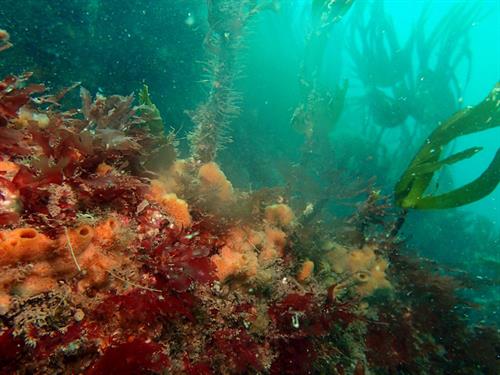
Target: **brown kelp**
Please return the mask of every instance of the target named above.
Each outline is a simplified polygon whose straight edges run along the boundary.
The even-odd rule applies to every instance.
[[[496,154],[490,165],[478,178],[462,187],[456,189],[450,192],[433,196],[425,195],[427,189],[435,173],[443,167],[474,156],[481,148],[475,147],[459,152],[440,160],[445,146],[458,137],[500,126],[500,84],[497,84],[491,92],[482,102],[475,106],[461,110],[437,127],[426,140],[397,184],[395,190],[396,203],[404,208],[432,209],[458,207],[481,199],[493,191],[500,181],[500,149]]]
[[[293,128],[306,135],[306,149],[311,149],[315,147],[322,147],[327,141],[328,135],[338,121],[344,105],[344,101],[348,87],[347,80],[337,86],[333,93],[327,90],[319,84],[319,77],[324,60],[326,45],[334,25],[339,22],[352,6],[355,1],[347,0],[333,3],[323,0],[314,0],[311,5],[310,24],[309,31],[305,39],[304,58],[301,65],[299,80],[301,91],[301,101],[295,109],[291,121]]]
[[[293,129],[304,135],[305,140],[303,145],[300,163],[291,168],[293,173],[287,173],[286,179],[292,189],[303,190],[299,187],[307,183],[309,196],[304,196],[301,203],[305,206],[309,205],[313,211],[308,220],[319,214],[335,194],[332,187],[339,186],[338,182],[340,174],[332,162],[333,149],[330,139],[330,135],[338,122],[344,109],[349,83],[347,79],[330,89],[321,84],[321,76],[324,63],[327,43],[331,38],[331,34],[335,25],[339,23],[350,9],[354,2],[349,0],[332,3],[328,1],[316,1],[312,2],[309,15],[308,30],[305,38],[304,57],[300,67],[299,74],[300,100],[294,109],[291,120]],[[318,162],[328,154],[327,162]]]
[[[365,87],[365,98],[376,124],[385,127],[402,126],[409,115],[422,125],[431,126],[455,112],[460,106],[462,92],[470,77],[471,63],[469,33],[472,24],[482,18],[483,12],[480,2],[472,1],[465,5],[457,4],[437,22],[433,29],[428,29],[430,10],[430,3],[426,4],[408,38],[403,43],[399,40],[392,20],[385,10],[383,0],[376,0],[356,9],[350,25],[350,41],[348,48],[356,74]],[[464,64],[466,68],[465,86],[460,86],[458,72]]]
[[[365,88],[365,99],[376,124],[386,127],[392,127],[402,125],[409,114],[409,97],[410,93],[407,81],[412,73],[412,65],[411,61],[413,48],[413,37],[409,37],[402,45],[395,30],[394,22],[386,12],[383,1],[374,1],[369,3],[361,4],[355,10],[349,26],[349,35],[348,50],[353,63],[354,71]]]
[[[427,3],[415,25],[412,34],[414,39],[415,53],[418,63],[414,69],[415,78],[410,81],[411,103],[411,114],[419,123],[431,125],[449,116],[460,108],[462,94],[469,81],[472,67],[472,60],[470,44],[470,30],[474,24],[481,21],[485,16],[485,10],[480,1],[471,1],[466,4],[457,4],[437,22],[433,29],[427,31],[428,20],[430,13],[430,3]],[[461,81],[458,73],[462,67],[466,72]],[[439,98],[439,106],[437,101],[430,98]]]

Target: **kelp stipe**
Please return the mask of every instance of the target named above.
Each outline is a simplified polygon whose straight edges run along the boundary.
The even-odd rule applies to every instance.
[[[440,160],[441,155],[445,146],[458,137],[478,132],[500,126],[500,82],[495,87],[483,101],[474,107],[464,109],[458,112],[433,131],[427,139],[395,187],[395,193],[396,203],[403,208],[428,209],[442,209],[462,206],[480,200],[492,192],[500,181],[500,148],[496,153],[495,157],[483,174],[473,181],[461,187],[446,193],[435,195],[424,195],[435,173],[443,167],[471,157],[483,148],[473,147]]]
[[[329,149],[327,138],[337,123],[342,113],[348,88],[348,82],[347,78],[341,84],[337,84],[332,93],[320,85],[319,75],[323,65],[327,43],[334,25],[340,21],[353,5],[354,0],[345,0],[333,3],[325,0],[314,0],[311,5],[311,11],[310,30],[305,39],[305,55],[300,67],[299,81],[301,92],[301,100],[296,107],[291,118],[291,124],[294,129],[305,135],[306,139],[306,151],[319,147],[323,149]]]

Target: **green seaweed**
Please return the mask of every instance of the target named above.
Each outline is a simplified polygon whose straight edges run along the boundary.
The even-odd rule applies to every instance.
[[[163,121],[161,117],[159,109],[156,106],[152,101],[150,97],[148,85],[144,84],[138,95],[139,103],[140,104],[139,113],[147,114],[144,126],[148,128],[153,134],[163,134],[165,130]]]
[[[497,83],[489,95],[478,105],[460,110],[439,126],[433,132],[426,140],[396,185],[395,190],[396,203],[403,208],[426,209],[440,209],[458,207],[480,200],[492,192],[500,182],[500,149],[498,149],[494,158],[488,167],[478,178],[463,186],[446,193],[435,195],[424,195],[435,173],[446,165],[450,165],[473,156],[483,148],[473,147],[440,160],[445,146],[456,138],[500,126],[500,83]]]

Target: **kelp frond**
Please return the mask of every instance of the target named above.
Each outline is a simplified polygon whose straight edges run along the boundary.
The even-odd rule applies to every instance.
[[[292,127],[297,131],[304,134],[309,140],[314,134],[325,138],[332,131],[339,120],[344,108],[345,103],[345,99],[349,84],[348,80],[344,80],[341,84],[337,84],[333,92],[316,90],[312,90],[307,97],[306,102],[298,105],[293,114],[291,120]]]
[[[354,3],[354,0],[329,1],[330,0],[312,0],[312,8],[313,22],[317,22],[321,23],[321,28],[327,28],[332,24],[338,22],[348,11]]]
[[[427,139],[395,187],[395,193],[396,203],[403,208],[428,209],[440,209],[458,207],[480,200],[492,192],[498,185],[500,181],[500,149],[498,149],[495,157],[486,170],[475,180],[461,187],[446,193],[435,195],[424,195],[435,173],[443,167],[471,157],[482,149],[478,147],[473,147],[440,160],[441,155],[446,145],[458,137],[478,132],[500,126],[500,81],[487,97],[480,103],[474,107],[466,108],[456,113],[436,129]]]
[[[163,134],[165,130],[164,124],[159,110],[155,104],[151,100],[148,86],[144,84],[138,95],[140,107],[138,107],[138,111],[140,115],[146,117],[145,121],[143,125],[147,128],[154,134]]]

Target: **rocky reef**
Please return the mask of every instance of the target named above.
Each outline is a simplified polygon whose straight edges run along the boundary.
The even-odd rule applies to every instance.
[[[293,374],[321,373],[350,374],[393,373],[495,373],[498,369],[498,332],[492,328],[470,326],[462,314],[467,305],[457,294],[461,283],[424,262],[401,255],[402,247],[393,224],[381,227],[380,217],[393,218],[383,200],[373,191],[354,217],[334,228],[307,224],[311,209],[299,211],[289,205],[286,197],[267,191],[243,191],[235,189],[216,162],[177,158],[175,137],[153,126],[161,120],[154,106],[144,98],[135,106],[133,97],[92,95],[81,89],[82,109],[63,110],[59,102],[70,89],[48,95],[42,85],[28,84],[28,76],[10,76],[0,83],[0,273],[0,366],[2,373],[50,373],[127,374],[152,373],[221,374],[248,373]],[[339,229],[347,227],[356,228],[357,235],[340,236]],[[473,344],[482,347],[482,351],[468,351]]]
[[[222,153],[232,140],[232,126],[244,105],[238,84],[247,34],[257,16],[281,9],[276,0],[209,0],[204,44],[206,97],[189,114],[192,130],[168,129],[146,86],[127,96],[90,92],[79,83],[57,90],[35,82],[32,73],[9,75],[0,82],[0,374],[331,374],[348,375],[391,374],[499,374],[500,334],[492,319],[475,318],[481,308],[472,292],[490,287],[491,312],[498,280],[492,271],[484,279],[420,256],[401,229],[411,219],[412,211],[454,208],[482,199],[496,189],[500,181],[500,151],[478,179],[444,193],[431,190],[436,174],[445,167],[477,155],[480,146],[449,154],[448,145],[459,137],[500,126],[499,85],[478,105],[461,109],[455,102],[462,93],[454,72],[460,61],[470,62],[465,41],[451,49],[452,17],[459,18],[464,31],[475,7],[456,9],[442,20],[440,56],[452,56],[456,64],[432,66],[425,53],[434,38],[423,37],[427,12],[419,18],[420,31],[401,47],[382,3],[370,7],[368,16],[360,9],[349,31],[356,41],[349,48],[372,117],[377,126],[402,127],[407,116],[437,127],[418,129],[428,135],[388,196],[387,184],[364,177],[385,177],[403,157],[386,156],[380,134],[361,141],[334,144],[331,134],[338,125],[347,103],[348,79],[327,88],[323,84],[327,47],[336,29],[353,5],[353,1],[311,0],[302,60],[297,73],[299,94],[288,122],[300,134],[298,159],[276,160],[282,140],[264,146],[257,116],[238,132],[245,134],[241,159],[250,164],[254,179],[244,189],[227,165],[235,156]],[[115,19],[111,3],[91,2],[87,14],[95,16],[83,38],[86,42],[109,32],[107,23],[97,23],[99,13]],[[476,233],[468,249],[498,243],[493,228],[449,223],[448,233],[466,228]],[[441,238],[434,221],[422,221],[427,225],[407,228],[430,247]],[[156,50],[156,42],[141,37],[127,66],[146,66],[142,51]],[[254,178],[270,164],[284,171],[279,187]],[[127,87],[129,75],[143,78],[143,72],[124,69],[116,85]],[[413,73],[436,70],[435,89]],[[447,87],[443,108],[433,108],[428,92],[439,95]],[[12,47],[10,34],[0,29],[0,52]],[[419,69],[412,68],[410,62],[413,39],[418,47]],[[478,251],[470,268],[484,264],[485,251]],[[51,74],[58,70],[49,59],[41,64]],[[29,50],[32,40],[25,36],[19,53]],[[163,58],[178,65],[179,55],[164,54]],[[28,13],[18,19],[20,25],[32,23]],[[167,6],[178,11],[184,15],[184,3]],[[411,98],[411,106],[398,100],[402,94]],[[108,44],[96,48],[98,59]],[[78,28],[62,27],[72,36]],[[190,13],[185,25],[196,22]],[[183,56],[199,55],[186,49]],[[485,259],[498,269],[498,261]],[[90,68],[81,74],[93,76]]]

